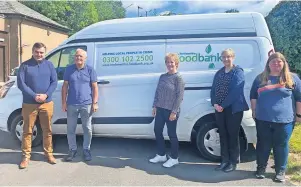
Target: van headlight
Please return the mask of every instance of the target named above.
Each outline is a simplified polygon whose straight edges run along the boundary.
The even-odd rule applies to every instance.
[[[3,85],[0,89],[0,99],[5,97],[11,87],[14,85],[15,81],[10,81],[12,82],[8,82]]]

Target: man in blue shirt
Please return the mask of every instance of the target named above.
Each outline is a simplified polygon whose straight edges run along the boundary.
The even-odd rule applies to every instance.
[[[68,161],[72,161],[75,156],[77,152],[76,135],[76,131],[78,115],[80,114],[81,118],[82,126],[84,134],[83,149],[83,153],[85,161],[89,161],[92,159],[90,151],[90,146],[92,138],[92,113],[97,111],[98,107],[98,95],[97,76],[95,70],[90,66],[86,64],[87,54],[83,49],[77,49],[75,56],[75,63],[67,67],[64,76],[64,82],[62,88],[62,110],[67,113],[67,136],[69,147],[69,152],[65,160]]]
[[[54,67],[52,63],[44,59],[46,50],[46,46],[42,43],[34,43],[32,50],[32,58],[22,63],[19,69],[17,79],[17,83],[18,87],[22,92],[23,98],[22,111],[23,121],[24,119],[23,126],[22,149],[23,158],[19,166],[20,169],[24,169],[28,166],[31,154],[32,138],[32,130],[35,124],[38,115],[41,128],[43,132],[43,141],[44,153],[47,159],[50,164],[54,164],[57,162],[53,156],[52,137],[52,133],[51,122],[53,114],[53,107],[52,94],[55,90],[57,86],[57,75]]]

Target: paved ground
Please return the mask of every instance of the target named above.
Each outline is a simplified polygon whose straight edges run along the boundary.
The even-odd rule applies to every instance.
[[[180,148],[180,165],[169,169],[164,168],[159,164],[154,164],[148,163],[148,158],[154,154],[155,146],[155,142],[151,140],[116,139],[106,138],[94,138],[92,144],[93,160],[88,163],[82,162],[80,154],[73,163],[62,162],[62,159],[67,149],[67,142],[66,137],[62,136],[55,137],[55,154],[58,159],[58,164],[52,166],[44,161],[41,147],[37,147],[33,149],[34,153],[29,168],[22,170],[18,170],[18,164],[20,160],[20,145],[7,133],[0,131],[0,185],[25,185],[29,186],[38,185],[95,185],[137,185],[141,186],[148,185],[173,186],[178,185],[197,185],[232,186],[237,185],[242,186],[283,185],[272,181],[273,171],[269,169],[269,175],[267,179],[259,180],[253,178],[253,172],[255,168],[254,153],[254,148],[241,157],[243,163],[239,164],[238,170],[229,174],[213,171],[217,163],[212,163],[198,157],[193,146],[187,143],[181,143]],[[81,138],[78,138],[78,145],[82,142]],[[291,185],[290,183],[286,183],[285,185]]]

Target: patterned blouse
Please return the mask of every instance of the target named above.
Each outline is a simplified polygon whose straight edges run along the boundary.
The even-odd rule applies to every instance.
[[[227,73],[224,71],[223,70],[217,78],[216,85],[216,103],[219,105],[221,105],[224,100],[227,96],[228,95],[230,82],[233,76],[233,70],[231,70]]]

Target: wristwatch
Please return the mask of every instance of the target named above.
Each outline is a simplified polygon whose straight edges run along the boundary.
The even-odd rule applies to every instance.
[[[97,104],[99,102],[95,102],[92,104]]]
[[[301,118],[301,114],[296,113],[296,116],[299,118]]]

